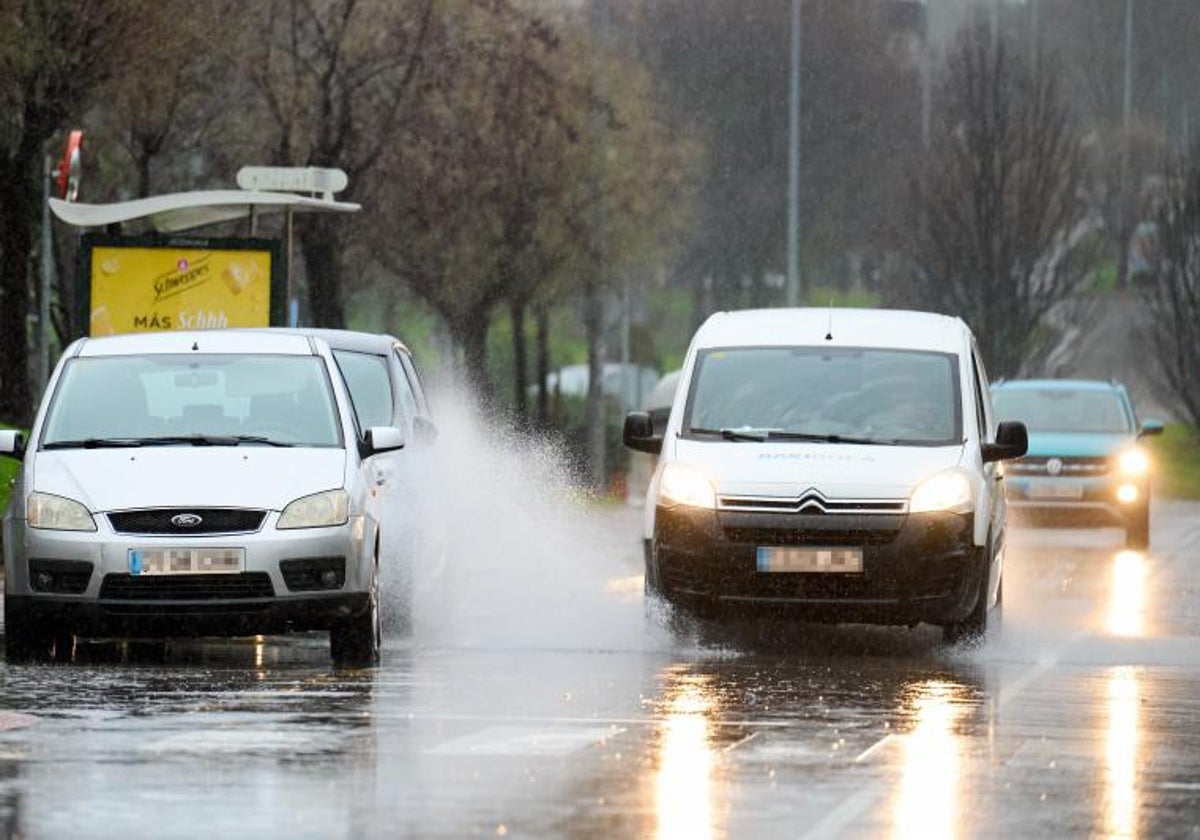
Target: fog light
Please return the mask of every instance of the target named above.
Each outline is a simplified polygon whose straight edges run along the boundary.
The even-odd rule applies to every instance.
[[[1117,493],[1117,498],[1121,503],[1130,504],[1137,501],[1139,496],[1139,492],[1137,486],[1129,484],[1119,486]]]
[[[339,582],[337,573],[332,569],[326,569],[320,573],[320,583],[323,588],[329,589],[336,588]]]
[[[32,588],[38,591],[48,592],[54,590],[54,577],[50,572],[40,571],[34,574],[32,581]]]

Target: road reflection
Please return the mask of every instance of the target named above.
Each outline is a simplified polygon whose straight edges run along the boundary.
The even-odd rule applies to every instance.
[[[1119,636],[1141,636],[1145,633],[1144,620],[1145,610],[1146,558],[1144,554],[1134,551],[1121,551],[1116,554],[1113,562],[1110,595],[1107,617],[1107,629],[1111,634]]]
[[[1136,668],[1129,666],[1117,666],[1110,671],[1107,679],[1108,721],[1105,748],[1104,781],[1106,796],[1105,833],[1111,837],[1133,837],[1138,835],[1138,810],[1137,769],[1139,761],[1141,688],[1139,674]],[[1146,558],[1144,554],[1132,551],[1121,551],[1114,558],[1106,629],[1115,636],[1138,637],[1145,635],[1146,587]]]
[[[709,674],[670,673],[664,704],[665,719],[661,725],[661,742],[656,787],[657,839],[662,840],[695,840],[714,836],[713,785],[712,771],[715,762],[709,719],[717,706]]]
[[[962,753],[961,738],[956,732],[957,725],[967,709],[970,696],[966,686],[947,680],[931,680],[912,684],[908,689],[902,702],[904,714],[913,721],[913,729],[900,737],[903,748],[900,784],[892,808],[893,838],[950,838],[956,836],[959,818],[958,807]]]

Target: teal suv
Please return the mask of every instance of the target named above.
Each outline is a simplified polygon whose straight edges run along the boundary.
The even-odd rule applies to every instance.
[[[992,386],[992,400],[1000,420],[1019,420],[1027,425],[1029,444],[1026,456],[1005,465],[1005,480],[1009,514],[1014,521],[1037,525],[1116,526],[1125,528],[1127,548],[1144,549],[1149,547],[1150,474],[1153,465],[1141,439],[1163,432],[1162,422],[1148,419],[1139,424],[1125,386],[1115,382],[1049,379],[1000,381]]]

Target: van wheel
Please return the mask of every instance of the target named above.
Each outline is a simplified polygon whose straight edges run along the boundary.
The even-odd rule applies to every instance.
[[[338,667],[371,667],[379,664],[382,643],[379,601],[379,585],[378,564],[376,564],[369,593],[367,608],[358,615],[330,629],[330,652],[334,665]]]
[[[1135,550],[1145,550],[1149,548],[1150,538],[1149,507],[1147,503],[1131,515],[1126,527],[1125,544],[1127,548]]]
[[[988,586],[989,564],[984,567],[979,586],[976,604],[969,615],[961,621],[943,625],[943,639],[946,643],[959,646],[972,647],[979,645],[984,639],[989,628],[990,612],[988,606]],[[1002,595],[998,594],[995,619],[999,619],[1001,599]],[[999,593],[1003,591],[1003,576],[999,583]]]
[[[17,605],[12,599],[6,596],[4,600],[4,625],[6,658],[9,663],[49,662],[54,660],[56,650],[63,643],[56,637],[63,634],[58,634],[43,621],[36,619],[26,610]]]

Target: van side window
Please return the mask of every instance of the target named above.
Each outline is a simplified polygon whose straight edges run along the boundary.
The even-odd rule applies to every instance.
[[[984,391],[986,376],[983,372],[981,362],[978,357],[977,352],[972,350],[972,367],[977,416],[979,431],[979,438],[981,442],[989,440],[989,418],[987,408],[987,402]]]
[[[397,359],[403,372],[402,376],[398,378],[397,384],[399,392],[399,396],[404,415],[410,424],[414,418],[422,413],[419,403],[409,378],[410,374],[408,368],[404,363],[403,355],[396,351]]]

